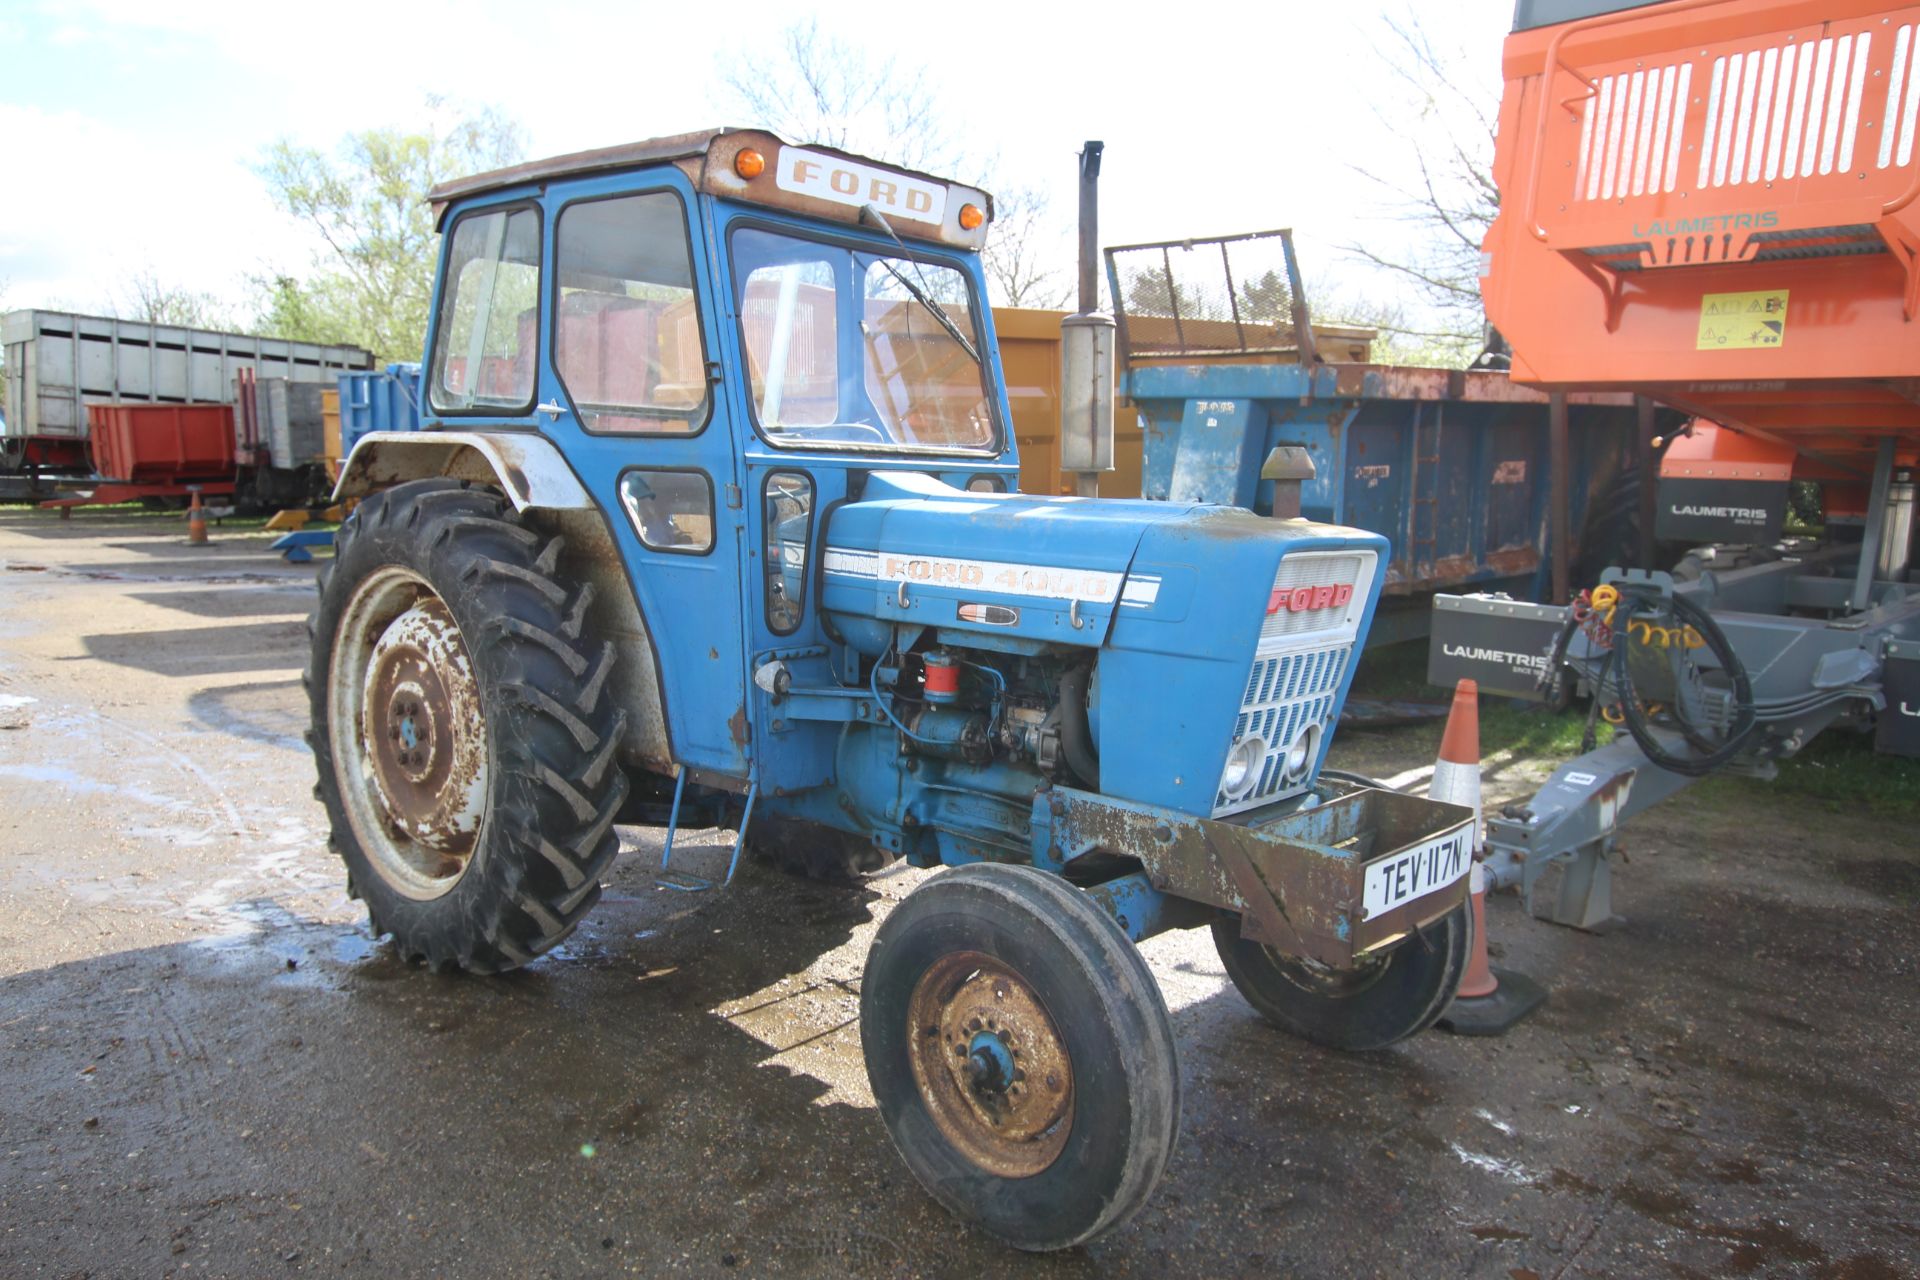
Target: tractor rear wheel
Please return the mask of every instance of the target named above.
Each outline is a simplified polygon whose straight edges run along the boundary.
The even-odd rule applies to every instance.
[[[1452,999],[1464,974],[1473,928],[1470,910],[1464,905],[1392,949],[1347,972],[1286,955],[1241,937],[1238,918],[1224,918],[1213,923],[1214,943],[1230,979],[1246,1000],[1272,1024],[1322,1046],[1353,1051],[1381,1049],[1426,1029],[1436,1021]]]
[[[408,483],[367,498],[339,531],[334,560],[322,570],[307,678],[318,786],[353,893],[365,900],[375,934],[391,933],[401,954],[436,967],[492,972],[524,965],[569,934],[599,897],[599,879],[619,849],[611,824],[627,793],[627,780],[613,757],[626,722],[606,685],[614,650],[585,633],[591,588],[563,580],[558,568],[563,541],[526,527],[498,495],[451,480]]]
[[[1134,946],[1111,918],[1065,881],[1029,867],[977,863],[944,872],[910,894],[882,924],[868,957],[861,993],[861,1031],[868,1075],[883,1118],[906,1163],[928,1192],[950,1210],[1022,1250],[1052,1250],[1080,1244],[1124,1223],[1145,1203],[1167,1166],[1178,1130],[1180,1091],[1173,1031],[1158,985]]]

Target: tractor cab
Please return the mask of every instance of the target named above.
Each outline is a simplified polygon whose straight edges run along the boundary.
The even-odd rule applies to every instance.
[[[529,165],[450,183],[433,192],[447,248],[426,365],[424,413],[437,430],[525,431],[553,442],[608,523],[642,619],[672,620],[649,629],[663,686],[656,762],[719,776],[796,789],[819,779],[780,748],[766,696],[751,695],[751,672],[774,654],[819,647],[824,639],[812,588],[826,552],[812,530],[872,474],[928,474],[958,490],[1011,488],[1017,463],[978,256],[992,204],[983,192],[750,132],[700,133]]]
[[[1464,906],[1472,811],[1322,776],[1322,765],[1384,577],[1385,540],[1362,531],[1214,505],[1024,495],[980,255],[995,209],[984,191],[754,130],[719,130],[568,156],[450,182],[432,192],[444,241],[423,373],[423,431],[365,435],[345,463],[337,496],[360,500],[322,582],[310,676],[320,788],[354,890],[404,954],[487,972],[527,964],[567,935],[594,904],[622,822],[665,826],[664,868],[682,823],[734,827],[742,850],[806,872],[845,878],[899,859],[948,870],[914,891],[879,932],[862,991],[863,1047],[881,1111],[914,1173],[947,1205],[1024,1248],[1062,1248],[1111,1229],[1143,1204],[1169,1157],[1179,1105],[1171,1026],[1152,976],[1131,944],[1167,928],[1209,925],[1234,983],[1279,1026],[1337,1048],[1375,1048],[1424,1029],[1458,986],[1472,924]]]

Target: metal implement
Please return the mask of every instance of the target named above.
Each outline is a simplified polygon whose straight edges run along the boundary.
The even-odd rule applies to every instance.
[[[1438,678],[1484,674],[1509,696],[1544,696],[1554,677],[1576,679],[1609,719],[1637,729],[1562,766],[1534,797],[1488,817],[1488,874],[1492,885],[1530,891],[1548,865],[1569,863],[1553,919],[1586,928],[1611,915],[1607,858],[1621,823],[1696,781],[1695,762],[1734,744],[1730,731],[1746,716],[1754,726],[1719,767],[1767,776],[1775,760],[1793,755],[1828,727],[1901,726],[1901,699],[1890,689],[1896,661],[1920,639],[1920,589],[1876,579],[1865,610],[1851,608],[1850,570],[1861,550],[1846,546],[1805,549],[1687,579],[1610,570],[1591,600],[1557,610],[1487,598],[1439,597],[1430,654]],[[1694,623],[1671,613],[1676,598],[1710,620],[1739,666],[1737,674],[1694,633]],[[1642,612],[1608,623],[1603,591],[1646,600]],[[1882,731],[1882,748],[1920,755],[1909,739]],[[1623,676],[1642,688],[1623,689]]]
[[[1911,580],[1913,472],[1920,455],[1920,163],[1920,61],[1911,56],[1920,27],[1913,10],[1874,0],[1675,0],[1662,4],[1528,2],[1504,51],[1507,86],[1496,156],[1501,210],[1486,238],[1483,292],[1489,317],[1513,345],[1513,378],[1551,390],[1628,390],[1696,416],[1665,439],[1656,499],[1660,535],[1695,545],[1668,573],[1608,568],[1563,609],[1530,613],[1501,598],[1439,599],[1431,669],[1443,676],[1484,671],[1504,691],[1559,696],[1585,695],[1620,736],[1560,768],[1539,794],[1488,819],[1489,877],[1530,891],[1547,865],[1566,863],[1555,920],[1590,927],[1611,914],[1609,857],[1620,823],[1717,769],[1763,776],[1831,727],[1873,732],[1881,751],[1920,753],[1908,724],[1909,655],[1920,634],[1920,592]],[[1822,539],[1782,538],[1796,481],[1819,484]]]

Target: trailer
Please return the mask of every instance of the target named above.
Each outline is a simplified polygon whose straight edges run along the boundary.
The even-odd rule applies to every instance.
[[[1474,587],[1544,600],[1571,575],[1604,567],[1647,537],[1641,478],[1650,466],[1635,399],[1619,392],[1576,392],[1559,398],[1512,382],[1502,370],[1424,368],[1373,363],[1360,331],[1314,325],[1308,317],[1291,233],[1280,230],[1108,248],[1104,254],[1122,363],[1121,391],[1139,412],[1142,431],[1141,495],[1169,502],[1212,502],[1365,528],[1389,540],[1382,601],[1368,643],[1385,644],[1426,635],[1433,593]],[[1279,492],[1299,492],[1298,507],[1283,507],[1275,499]]]
[[[341,373],[373,368],[372,353],[350,345],[329,345],[44,310],[20,310],[0,316],[0,344],[4,344],[7,371],[4,427],[0,427],[0,475],[28,475],[83,480],[95,475],[95,459],[89,450],[88,407],[93,401],[120,404],[233,405],[243,378],[286,390],[333,384]],[[255,472],[285,471],[322,464],[317,424],[310,439],[297,443],[287,436],[248,435],[246,423],[236,422],[235,466]],[[271,475],[256,476],[264,500],[281,487]]]
[[[1502,209],[1485,242],[1487,312],[1512,344],[1514,378],[1545,389],[1639,392],[1697,416],[1665,450],[1656,498],[1665,530],[1699,545],[1675,562],[1618,562],[1563,606],[1543,608],[1482,594],[1437,599],[1430,673],[1441,684],[1471,675],[1488,688],[1529,697],[1576,687],[1621,734],[1561,768],[1535,796],[1488,819],[1490,880],[1530,892],[1549,867],[1563,867],[1553,920],[1588,927],[1610,917],[1611,852],[1623,821],[1723,769],[1763,777],[1828,728],[1871,733],[1880,752],[1920,756],[1920,586],[1912,572],[1915,467],[1920,466],[1920,68],[1920,12],[1873,0],[1671,0],[1667,3],[1523,0],[1504,55],[1506,81],[1495,162]],[[1825,527],[1819,539],[1779,537],[1793,480],[1820,483]]]

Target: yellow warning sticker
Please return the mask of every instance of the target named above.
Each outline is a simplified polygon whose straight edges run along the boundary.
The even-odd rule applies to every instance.
[[[1702,298],[1696,345],[1698,350],[1775,348],[1783,345],[1788,309],[1788,289],[1747,292],[1706,294]]]

